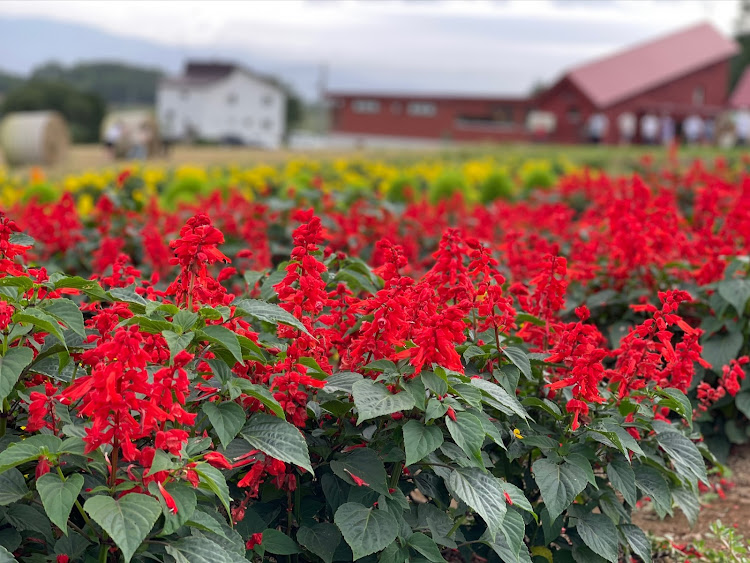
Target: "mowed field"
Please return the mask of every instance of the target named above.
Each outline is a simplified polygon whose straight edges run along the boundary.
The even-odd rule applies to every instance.
[[[185,164],[200,166],[236,165],[245,167],[260,164],[279,164],[292,159],[306,158],[327,161],[345,158],[381,159],[390,162],[408,162],[422,159],[461,160],[486,156],[514,159],[555,159],[564,158],[577,165],[595,168],[606,168],[609,173],[629,172],[646,156],[660,160],[669,158],[669,150],[660,147],[624,146],[568,146],[513,144],[447,144],[443,146],[434,146],[394,148],[352,148],[264,150],[244,147],[179,145],[172,148],[167,155],[149,159],[148,163],[157,166],[175,166]],[[47,176],[53,178],[70,174],[76,174],[86,170],[97,170],[128,165],[128,160],[114,160],[102,145],[72,145],[63,161],[53,166],[40,166]],[[737,158],[742,154],[742,148],[724,149],[706,146],[680,147],[678,153],[680,161],[689,161],[695,158],[711,161],[718,157]],[[25,175],[34,167],[24,166],[10,169],[11,173]],[[8,168],[0,151],[0,167]]]

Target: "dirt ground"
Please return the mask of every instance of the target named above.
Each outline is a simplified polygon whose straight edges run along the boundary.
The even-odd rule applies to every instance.
[[[674,517],[661,521],[649,506],[644,507],[634,514],[634,523],[657,536],[670,538],[677,543],[689,543],[704,538],[710,546],[710,540],[704,536],[709,532],[709,525],[718,519],[728,526],[733,526],[746,537],[750,539],[750,448],[745,447],[735,451],[729,460],[728,466],[733,474],[727,480],[734,483],[734,487],[725,490],[726,498],[721,500],[715,493],[709,493],[702,498],[702,505],[699,517],[695,526],[692,529],[683,514],[677,509]]]

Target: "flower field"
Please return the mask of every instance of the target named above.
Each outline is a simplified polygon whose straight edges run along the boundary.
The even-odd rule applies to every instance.
[[[294,161],[276,167],[129,168],[49,180],[36,171],[26,180],[0,175],[0,400],[0,561],[155,561],[213,563],[244,561],[477,561],[586,563],[652,560],[651,541],[631,518],[646,503],[662,518],[678,511],[695,522],[709,477],[750,434],[750,383],[746,376],[750,253],[750,181],[744,161],[683,164],[640,160],[635,174],[609,174],[560,159],[504,162],[483,158],[458,162]]]

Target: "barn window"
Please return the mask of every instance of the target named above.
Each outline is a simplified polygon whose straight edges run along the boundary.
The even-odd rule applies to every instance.
[[[705,97],[705,91],[703,86],[698,86],[693,90],[692,101],[693,105],[697,105],[698,106],[703,105]]]
[[[229,93],[227,96],[227,104],[230,105],[234,105],[238,102],[238,97],[236,93]]]
[[[375,114],[379,113],[380,109],[380,102],[376,100],[364,99],[353,100],[352,106],[352,110],[356,113],[367,114]]]
[[[513,107],[509,105],[504,105],[502,106],[495,106],[492,110],[492,117],[493,121],[500,123],[513,123]]]
[[[407,114],[411,116],[422,117],[431,117],[435,115],[437,110],[435,103],[425,102],[410,102],[407,106]]]
[[[570,106],[567,110],[566,114],[566,118],[569,123],[573,124],[577,124],[581,122],[581,113],[579,109],[575,106]]]

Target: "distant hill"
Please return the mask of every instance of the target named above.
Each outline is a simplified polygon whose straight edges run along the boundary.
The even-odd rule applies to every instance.
[[[31,80],[38,80],[60,82],[73,86],[79,90],[96,94],[106,101],[108,105],[119,106],[154,105],[157,82],[164,74],[163,70],[119,63],[101,62],[85,62],[66,67],[57,63],[48,63],[34,69],[31,75]]]

